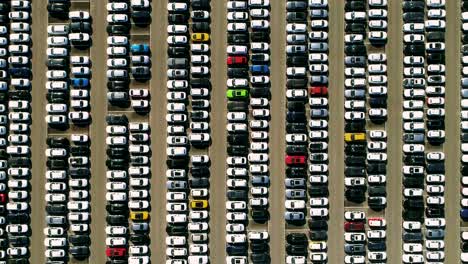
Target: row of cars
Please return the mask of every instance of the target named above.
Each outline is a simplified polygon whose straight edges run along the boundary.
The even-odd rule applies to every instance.
[[[461,112],[460,139],[462,146],[468,144],[468,114],[466,102],[468,98],[468,85],[463,85],[464,83],[468,83],[468,72],[465,70],[468,65],[468,1],[461,0],[461,22],[462,26],[460,30],[462,34],[461,41],[462,48],[461,51],[461,63],[462,67],[461,72],[462,77],[460,85],[461,107]],[[461,207],[460,214],[461,221],[468,221],[468,161],[467,156],[462,149],[460,174],[461,186],[461,198],[460,203]],[[462,252],[461,255],[461,263],[468,263],[468,233],[463,232],[460,234],[462,243],[460,247]]]
[[[445,166],[444,162],[445,156],[441,147],[445,139],[444,109],[445,79],[445,0],[429,0],[425,1],[403,1],[403,12],[404,51],[403,94],[403,157],[404,165],[402,169],[403,179],[403,231],[402,236],[404,253],[402,257],[404,263],[444,262],[444,247],[445,221],[444,204]]]
[[[248,228],[249,216],[257,224],[267,224],[269,217],[269,148],[270,92],[270,1],[249,0],[249,1],[229,1],[227,5],[227,20],[228,24],[227,39],[228,44],[227,53],[228,78],[226,95],[228,100],[227,109],[228,152],[227,165],[227,187],[226,216],[227,220],[226,231],[226,250],[227,254],[226,263],[270,263],[269,234],[260,227],[255,231]]]
[[[15,1],[15,3],[1,3],[0,8],[0,17],[3,21],[0,27],[0,76],[1,121],[0,132],[1,149],[0,172],[1,178],[0,186],[1,214],[0,218],[1,226],[0,231],[2,235],[0,242],[0,259],[5,262],[20,263],[27,263],[29,255],[30,235],[30,206],[29,202],[30,188],[29,178],[31,174],[30,147],[30,139],[29,132],[31,121],[30,108],[31,96],[30,92],[31,86],[31,51],[29,47],[31,34],[30,1]],[[24,106],[19,109],[18,105]]]
[[[79,126],[85,126],[89,125],[91,121],[89,96],[91,72],[91,64],[89,56],[72,56],[72,47],[76,49],[88,49],[90,44],[92,31],[89,12],[85,11],[73,11],[69,13],[70,24],[57,24],[49,25],[47,29],[48,33],[47,44],[48,42],[46,65],[48,69],[46,73],[47,81],[45,86],[47,91],[46,97],[48,102],[46,106],[47,115],[45,117],[48,127],[60,130],[65,130],[69,128],[69,122]]]
[[[131,43],[131,31],[132,27],[144,28],[149,26],[151,19],[151,3],[146,0],[133,0],[131,1],[109,1],[106,6],[107,12],[107,69],[106,73],[107,81],[107,100],[112,109],[106,119],[107,123],[106,131],[107,159],[106,208],[107,212],[106,223],[106,249],[107,263],[111,264],[124,263],[150,263],[151,254],[149,232],[150,234],[151,188],[151,129],[148,122],[130,122],[125,114],[120,114],[113,111],[118,109],[131,107],[137,114],[144,115],[148,114],[150,110],[150,93],[146,83],[151,79],[151,51],[148,43]],[[142,84],[138,88],[130,87],[135,82]]]
[[[329,12],[328,1],[286,1],[286,8],[286,28],[287,40],[286,53],[287,57],[286,82],[286,152],[285,161],[286,165],[285,194],[285,219],[287,224],[301,226],[305,224],[308,218],[309,237],[302,233],[290,233],[286,238],[286,263],[326,263],[328,259],[327,251],[328,227],[328,112],[328,34]]]
[[[211,92],[210,69],[210,32],[211,12],[210,1],[205,0],[183,1],[171,0],[167,5],[168,14],[167,39],[168,48],[167,73],[167,113],[166,118],[167,124],[166,151],[168,168],[166,172],[167,181],[166,204],[166,264],[184,263],[188,264],[203,263],[209,263],[209,207],[210,167],[211,161],[206,152],[211,143],[210,123],[210,100]]]
[[[144,115],[148,114],[150,110],[150,94],[148,88],[130,88],[130,84],[132,79],[137,82],[144,83],[151,79],[151,53],[149,44],[143,43],[131,43],[131,39],[130,32],[133,25],[140,28],[148,26],[151,20],[151,6],[149,0],[133,0],[129,2],[124,2],[114,1],[110,2],[105,6],[108,12],[107,17],[107,25],[106,30],[108,35],[107,40],[107,70],[106,74],[107,78],[107,100],[110,105],[122,108],[132,107],[135,112]]]
[[[90,140],[88,136],[84,134],[71,134],[70,140],[66,137],[52,136],[47,138],[47,148],[45,152],[47,159],[46,183],[44,187],[46,191],[45,197],[46,205],[46,222],[47,226],[43,230],[45,238],[44,245],[46,247],[45,256],[51,264],[56,261],[67,261],[69,253],[74,259],[81,260],[88,258],[90,253],[90,223],[91,217],[90,213],[91,207],[90,202],[91,198],[89,193],[90,164]]]

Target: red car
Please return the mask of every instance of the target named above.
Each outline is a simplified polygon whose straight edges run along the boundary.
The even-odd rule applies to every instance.
[[[306,157],[304,156],[296,156],[286,155],[285,160],[286,165],[304,165],[306,162]]]
[[[345,222],[344,224],[344,228],[346,232],[360,231],[364,231],[364,223],[360,222]]]
[[[109,257],[122,257],[126,255],[126,248],[114,248],[108,247],[106,250],[106,256]]]
[[[328,90],[327,87],[323,86],[313,86],[309,88],[309,91],[310,95],[315,96],[324,96],[328,94]]]
[[[0,196],[0,203],[5,203],[7,199],[7,195],[5,193],[1,193]]]
[[[227,59],[227,65],[243,64],[247,64],[247,58],[243,56],[229,56]]]

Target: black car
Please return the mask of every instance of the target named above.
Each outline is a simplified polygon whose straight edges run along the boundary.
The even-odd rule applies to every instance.
[[[303,1],[288,1],[286,4],[286,10],[289,11],[307,11],[307,2]]]
[[[90,149],[88,147],[84,146],[72,146],[70,149],[70,151],[71,155],[76,156],[89,156],[90,154]]]
[[[17,91],[9,91],[9,98],[12,100],[23,100],[30,101],[32,99],[31,94],[29,91],[21,91],[15,90]]]
[[[211,83],[209,79],[205,78],[192,78],[190,82],[192,88],[204,88],[211,89]]]
[[[70,9],[71,3],[69,2],[60,2],[62,3],[56,2],[58,3],[48,3],[47,8],[48,11],[50,16],[55,18],[62,19],[68,19],[68,14]]]
[[[306,121],[306,117],[305,112],[292,112],[288,111],[286,117],[286,121],[291,123],[295,122],[294,123],[304,122]]]
[[[417,210],[411,209],[413,210],[403,210],[403,214],[402,214],[404,221],[421,221],[424,215],[424,211],[422,210]]]
[[[443,162],[431,162],[426,165],[426,172],[429,174],[444,174],[445,172],[445,163]]]
[[[350,56],[351,55],[356,55],[358,56],[367,54],[366,53],[366,49],[365,45],[346,45],[345,47],[345,51],[346,55]]]
[[[362,156],[352,156],[350,155],[345,157],[345,165],[348,166],[352,166],[359,165],[357,166],[365,165],[366,163],[366,157]]]
[[[308,80],[306,79],[288,79],[286,83],[286,87],[289,89],[302,89],[306,88],[308,84]]]
[[[168,20],[169,24],[186,24],[189,18],[189,15],[185,13],[172,13],[168,14]]]
[[[189,161],[188,159],[169,159],[167,160],[166,161],[166,165],[167,165],[169,169],[183,169],[187,168]]]
[[[269,42],[270,40],[270,34],[268,32],[262,31],[255,31],[250,34],[251,40],[253,42]]]
[[[189,180],[189,186],[192,188],[209,188],[210,184],[209,183],[209,179],[204,177],[196,178],[195,177],[190,179]]]
[[[146,234],[132,234],[130,237],[130,241],[135,245],[149,244],[150,239],[148,235]]]
[[[115,114],[113,115],[107,115],[106,117],[106,121],[108,125],[122,125],[126,126],[128,123],[128,119],[126,115],[119,115]]]
[[[249,69],[245,67],[237,68],[233,68],[231,67],[227,69],[227,74],[229,78],[245,77],[249,75],[248,70]]]
[[[423,209],[424,207],[424,201],[421,199],[405,199],[403,202],[403,204],[404,208],[409,209]]]
[[[346,122],[345,125],[345,132],[349,133],[352,132],[361,132],[365,130],[365,122]]]
[[[287,104],[287,109],[288,111],[305,112],[305,104],[304,102],[296,101],[288,101]]]
[[[11,246],[16,247],[28,247],[30,243],[29,238],[28,236],[8,236],[8,242],[9,242]]]
[[[248,135],[241,134],[238,134],[234,135],[227,135],[227,140],[229,144],[234,145],[247,145],[249,140],[248,137]]]
[[[65,215],[68,211],[66,205],[60,204],[50,204],[46,205],[46,212],[51,215]]]
[[[368,192],[369,196],[386,196],[386,188],[383,186],[370,186]]]
[[[288,67],[299,66],[308,66],[308,58],[305,56],[288,56],[287,59],[287,65]]]
[[[265,253],[254,253],[250,255],[250,258],[253,264],[268,263],[272,262],[271,261],[271,258],[269,254]]]
[[[424,180],[424,178],[410,177],[403,177],[403,186],[407,188],[423,188]]]
[[[56,58],[52,59],[48,59],[46,62],[46,66],[50,69],[63,69],[69,66],[69,62],[68,59],[62,58]]]
[[[386,164],[380,163],[370,163],[369,165],[368,163],[367,172],[370,174],[386,174],[387,169]]]
[[[426,41],[429,42],[445,42],[445,36],[444,32],[436,32],[432,31],[434,32],[428,32],[426,35]]]
[[[211,32],[210,23],[206,22],[193,22],[192,25],[192,32],[195,33],[209,33]]]
[[[186,236],[188,231],[187,225],[176,225],[168,224],[166,228],[166,233],[170,236]]]
[[[364,202],[366,198],[365,193],[365,187],[363,188],[350,188],[348,187],[345,192],[345,197],[348,201],[356,203],[362,203]]]
[[[128,217],[124,215],[108,215],[107,214],[106,219],[107,224],[112,225],[127,225],[128,221]]]
[[[347,1],[345,4],[345,10],[346,12],[355,11],[366,11],[366,7],[364,2],[362,1]]]
[[[107,159],[106,161],[106,165],[108,169],[118,170],[119,169],[126,169],[128,166],[128,161],[124,159]]]
[[[89,245],[91,241],[89,236],[87,235],[72,235],[68,237],[68,242],[76,246],[87,246]]]
[[[252,209],[250,212],[250,214],[253,220],[257,223],[264,223],[269,220],[270,216],[268,211],[266,210]]]
[[[241,145],[231,145],[227,147],[227,151],[228,155],[235,156],[243,156],[248,154],[249,153],[249,149],[245,146]]]
[[[303,123],[288,123],[286,126],[286,132],[289,133],[307,133],[307,126]]]
[[[444,130],[445,128],[445,122],[442,118],[442,120],[426,120],[426,124],[428,129],[431,130]]]
[[[366,145],[360,144],[346,144],[345,149],[345,153],[348,155],[356,155],[365,154],[366,152]]]
[[[322,230],[328,230],[328,224],[326,220],[313,219],[309,219],[308,222],[308,226],[310,230],[315,230],[313,231]]]
[[[205,177],[209,177],[210,175],[210,171],[208,167],[206,166],[194,166],[190,168],[190,172],[193,177],[198,177],[196,178]]]
[[[67,147],[71,144],[70,143],[68,139],[69,138],[63,137],[49,137],[46,139],[46,143],[49,147],[54,148],[58,148]]]
[[[291,233],[286,236],[286,240],[288,244],[297,245],[304,245],[308,244],[308,239],[306,235],[302,233]]]
[[[365,168],[363,167],[346,167],[345,170],[345,176],[348,177],[362,177],[366,175]]]
[[[286,250],[287,254],[292,255],[298,255],[303,256],[307,255],[307,246],[305,245],[293,245],[287,244],[286,246]]]
[[[91,174],[90,173],[90,169],[88,168],[70,168],[68,172],[71,178],[89,178]]]
[[[286,177],[291,178],[303,178],[307,176],[307,168],[303,167],[287,167],[286,170]]]
[[[409,45],[405,45],[404,50],[404,55],[407,56],[424,56],[425,54],[425,46],[422,44],[411,44]]]
[[[288,23],[301,22],[305,22],[307,19],[307,13],[305,12],[287,12],[287,17],[286,15],[287,21]]]
[[[269,64],[269,60],[266,60],[266,58],[270,58],[265,54],[251,54],[250,59],[251,57],[251,62],[254,64]]]
[[[370,107],[375,108],[387,108],[387,102],[386,97],[372,97],[368,100]]]
[[[425,13],[423,12],[407,12],[403,14],[403,19],[404,23],[424,23],[424,19]]]
[[[328,237],[327,232],[328,231],[318,230],[313,230],[309,231],[309,239],[313,241],[320,241],[327,240]]]
[[[127,204],[115,203],[110,204],[110,203],[106,205],[106,211],[110,214],[120,214],[124,215],[128,214],[129,209],[128,208]]]
[[[91,23],[87,22],[71,22],[69,27],[71,32],[82,33],[86,33],[91,34],[92,32],[92,27]],[[112,33],[114,34],[118,34],[111,31],[110,33],[108,29],[108,33],[110,34]],[[123,32],[123,34],[128,34],[128,31],[127,33]],[[106,28],[109,29],[110,25]],[[113,27],[112,25],[111,27]]]
[[[425,8],[425,3],[421,1],[404,1],[402,7],[404,12],[424,12]]]
[[[371,251],[386,251],[386,243],[384,242],[369,242],[367,245],[368,250]]]
[[[236,245],[228,244],[226,247],[226,252],[228,255],[235,256],[242,256],[247,255],[247,253],[248,249],[246,245]]]
[[[228,34],[227,40],[228,44],[232,45],[237,44],[245,44],[249,43],[249,35],[247,34]]]
[[[386,208],[386,202],[385,197],[368,197],[368,205],[372,210],[376,211],[380,211]]]
[[[52,160],[48,159],[46,163],[47,168],[51,170],[64,170],[68,168],[68,164],[65,160],[61,160],[57,159]]]
[[[309,188],[308,191],[310,197],[327,197],[329,196],[329,192],[328,188],[325,188],[319,185],[315,185],[315,186]]]
[[[250,89],[250,95],[254,98],[270,98],[271,96],[270,92],[270,88],[268,87],[254,87]]]
[[[406,165],[419,165],[424,166],[425,164],[425,159],[424,155],[407,155],[404,157],[404,161]]]
[[[261,242],[263,243],[251,243],[250,245],[250,249],[253,253],[257,253],[268,252],[270,249],[269,244],[265,242]]]
[[[188,55],[189,51],[188,47],[186,46],[179,46],[175,47],[168,47],[167,52],[169,57],[182,58],[186,57]]]
[[[10,224],[26,224],[30,222],[30,219],[28,214],[24,213],[8,213],[7,215],[7,219]]]
[[[428,53],[427,56],[427,62],[431,64],[440,64],[440,63],[444,64],[445,62],[445,54],[443,53]]]
[[[144,26],[149,24],[150,22],[151,24],[151,12],[146,10],[137,11],[133,10],[135,11],[132,11],[131,16],[132,19],[136,26]]]
[[[191,5],[191,7],[195,10],[201,9],[202,10],[209,10],[211,9],[210,2],[209,0],[192,0]]]
[[[354,33],[355,34],[365,34],[366,30],[366,24],[364,23],[347,23],[345,27],[345,32],[348,34]]]
[[[248,195],[247,191],[243,190],[228,190],[226,194],[226,198],[227,196],[228,200],[239,201],[244,201],[248,200]]]
[[[133,77],[138,80],[147,80],[151,78],[151,72],[148,66],[136,66],[136,67],[132,67],[131,69]]]
[[[75,258],[79,260],[85,259],[89,257],[90,253],[90,250],[88,246],[73,246],[68,249],[69,253]]]
[[[229,101],[227,107],[228,111],[241,112],[245,112],[249,111],[249,106],[247,102],[243,101]]]

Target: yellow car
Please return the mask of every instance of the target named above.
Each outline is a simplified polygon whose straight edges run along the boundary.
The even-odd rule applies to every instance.
[[[132,211],[130,214],[130,219],[133,220],[147,220],[149,217],[149,213],[146,211]]]
[[[204,209],[208,207],[208,201],[206,200],[192,200],[190,203],[191,208],[194,209]]]
[[[346,142],[361,141],[365,141],[366,139],[366,134],[364,133],[346,133],[345,132],[344,139]]]
[[[192,41],[201,42],[209,41],[210,37],[210,35],[206,33],[194,33],[191,35],[191,39]]]

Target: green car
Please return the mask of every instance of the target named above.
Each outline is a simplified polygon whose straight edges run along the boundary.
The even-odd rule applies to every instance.
[[[233,100],[246,99],[248,98],[249,94],[248,90],[244,89],[229,89],[228,91],[227,89],[226,95],[229,100]]]

